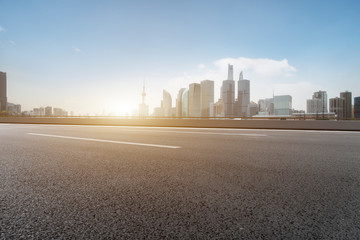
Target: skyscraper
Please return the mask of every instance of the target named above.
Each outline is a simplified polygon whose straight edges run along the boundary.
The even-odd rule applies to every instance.
[[[328,106],[327,102],[328,102],[327,96],[327,92],[325,91],[317,91],[319,92],[314,92],[312,99],[308,99],[307,102],[307,113],[316,113],[318,114],[323,113],[327,113],[328,111]]]
[[[140,104],[139,105],[139,116],[141,117],[145,117],[149,115],[149,107],[150,106],[146,105],[145,100],[146,95],[145,88],[145,83],[143,83],[142,99],[142,103]]]
[[[343,105],[344,110],[343,115],[345,120],[346,119],[351,119],[352,117],[352,93],[347,91],[340,93],[340,99],[341,97],[344,101],[344,107]]]
[[[189,85],[188,102],[188,107],[189,105],[188,112],[188,116],[191,117],[200,117],[201,115],[201,85],[197,83],[193,83]]]
[[[2,111],[6,111],[7,109],[7,84],[6,73],[4,72],[0,72],[0,112]]]
[[[228,64],[228,76],[227,80],[233,80],[233,65]]]
[[[273,98],[267,98],[265,99],[260,99],[258,102],[259,111],[259,115],[273,115],[274,113],[274,109]]]
[[[163,98],[162,105],[163,115],[164,117],[168,117],[172,116],[172,99],[170,93],[165,90],[163,90]]]
[[[200,82],[201,100],[201,117],[209,117],[210,115],[210,104],[213,103],[214,103],[214,81],[208,80],[204,80]]]
[[[49,116],[47,117],[52,116],[53,112],[52,114],[52,107],[50,106],[46,107],[45,108],[45,116]]]
[[[336,118],[339,120],[341,120],[345,117],[343,116],[344,110],[344,100],[341,98],[335,97],[337,98],[331,98],[329,99],[330,111],[331,112],[336,114]]]
[[[292,114],[292,97],[289,95],[282,95],[280,96],[274,96],[274,109],[275,115],[281,115],[288,116]]]
[[[187,90],[185,90],[182,96],[182,117],[187,117],[189,116],[188,112],[189,108],[189,91]]]
[[[239,77],[238,86],[238,102],[237,107],[240,109],[237,109],[237,112],[240,117],[246,117],[248,112],[248,106],[250,102],[250,81],[248,80],[244,80],[243,78],[243,74],[242,70]]]
[[[227,117],[234,117],[235,94],[235,82],[233,79],[233,66],[229,64],[228,67],[228,79],[223,81],[223,83],[221,89],[221,97],[223,101],[224,107],[224,116]]]
[[[359,97],[355,97],[354,100],[354,118],[356,119],[360,119],[360,95]]]
[[[186,89],[185,88],[181,88],[178,93],[176,101],[176,117],[182,117],[182,102],[183,94]]]

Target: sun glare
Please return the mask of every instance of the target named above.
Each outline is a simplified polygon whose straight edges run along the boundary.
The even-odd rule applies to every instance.
[[[136,111],[136,107],[132,106],[129,104],[116,104],[118,105],[111,106],[108,113],[113,116],[130,116],[134,115],[134,111]]]

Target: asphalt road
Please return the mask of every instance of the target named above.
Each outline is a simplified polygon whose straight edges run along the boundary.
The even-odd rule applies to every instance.
[[[1,239],[208,239],[360,239],[360,132],[293,131],[269,130],[159,128],[83,126],[33,125],[0,124],[0,215]]]

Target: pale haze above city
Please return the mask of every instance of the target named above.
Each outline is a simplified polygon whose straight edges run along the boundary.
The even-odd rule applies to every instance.
[[[215,101],[219,100],[222,81],[227,79],[229,64],[233,65],[234,80],[238,81],[240,72],[251,81],[250,100],[257,103],[259,99],[270,98],[274,95],[291,95],[293,110],[306,110],[306,100],[311,98],[314,92],[326,90],[328,98],[338,97],[340,92],[351,91],[353,97],[360,96],[360,27],[360,1],[160,1],[83,1],[18,1],[0,0],[0,71],[6,72],[8,102],[21,104],[22,111],[30,111],[34,108],[50,106],[62,108],[77,115],[132,115],[137,109],[142,100],[143,83],[146,88],[146,100],[151,115],[155,107],[160,107],[164,88],[171,94],[173,107],[180,88],[188,88],[190,83],[198,83],[207,79],[215,82]]]

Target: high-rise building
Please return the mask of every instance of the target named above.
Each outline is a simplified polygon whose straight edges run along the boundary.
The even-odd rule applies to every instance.
[[[328,111],[328,106],[327,101],[328,103],[327,96],[327,92],[325,91],[317,91],[319,92],[314,92],[312,99],[308,99],[307,102],[307,113],[314,113],[318,114],[323,113],[327,113]]]
[[[7,82],[6,73],[4,72],[0,72],[0,112],[2,111],[6,111],[7,109]]]
[[[248,112],[248,106],[250,102],[250,81],[245,79],[243,79],[243,74],[242,70],[239,77],[238,86],[238,94],[237,115],[241,117],[246,117]]]
[[[247,116],[250,117],[257,115],[259,113],[259,109],[258,104],[257,104],[254,102],[250,102],[248,105],[247,109],[248,113],[247,111]]]
[[[360,119],[360,95],[359,97],[355,97],[354,100],[354,118],[356,119]]]
[[[63,115],[63,110],[60,108],[54,108],[53,111],[53,116],[57,116],[58,117]]]
[[[258,102],[259,111],[259,115],[273,115],[274,113],[274,109],[273,98],[267,98],[265,99],[260,99]]]
[[[47,106],[46,108],[45,106],[45,116],[50,117],[48,116],[52,116],[53,112],[52,114],[52,107],[51,106]]]
[[[233,80],[233,65],[228,64],[228,76],[227,80]]]
[[[193,83],[189,85],[188,102],[189,109],[188,114],[189,117],[200,117],[201,115],[201,85],[197,83]]]
[[[33,115],[36,116],[40,116],[40,109],[38,108],[34,108],[33,111]]]
[[[279,96],[274,96],[274,109],[275,115],[279,115],[288,116],[292,114],[292,97],[289,95],[281,95]]]
[[[7,106],[7,113],[10,115],[20,115],[21,113],[21,106],[20,104],[16,104],[10,103],[8,101]]]
[[[215,103],[213,104],[213,108],[211,117],[224,117],[224,105],[222,99],[220,99]]]
[[[172,99],[170,93],[165,90],[163,90],[163,102],[162,100],[163,115],[164,117],[168,117],[172,116]]]
[[[182,117],[187,117],[189,116],[188,112],[189,114],[189,92],[187,89],[183,92],[182,99]]]
[[[344,110],[343,115],[344,119],[351,119],[352,117],[352,94],[351,92],[345,91],[340,93],[340,99],[341,97],[344,101],[343,106]]]
[[[40,107],[39,110],[39,115],[41,116],[45,116],[45,111],[44,107]]]
[[[183,94],[186,89],[185,88],[181,88],[178,93],[176,101],[176,117],[182,117],[182,102]]]
[[[330,111],[331,113],[335,113],[338,120],[341,120],[345,117],[343,116],[344,110],[344,99],[336,97],[335,98],[331,98],[329,99]]]
[[[307,113],[316,113],[318,114],[322,112],[322,107],[321,100],[319,99],[307,99]]]
[[[145,86],[145,82],[143,85],[142,98],[142,102],[143,103],[139,104],[139,116],[141,117],[145,117],[149,115],[149,107],[150,106],[146,105],[145,100],[146,95]]]
[[[224,116],[227,117],[234,117],[235,94],[235,82],[233,79],[233,66],[229,64],[228,67],[228,79],[223,81],[223,83],[221,89],[221,98],[223,102],[224,106]]]
[[[204,80],[200,82],[201,101],[201,117],[209,117],[210,115],[210,107],[211,103],[214,103],[214,81],[208,80]]]

